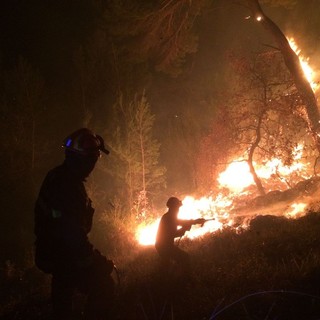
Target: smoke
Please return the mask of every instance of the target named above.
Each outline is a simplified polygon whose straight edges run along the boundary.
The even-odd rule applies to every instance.
[[[283,191],[276,190],[270,192],[264,196],[258,196],[241,207],[234,208],[231,213],[231,216],[235,216],[239,224],[243,221],[248,221],[259,215],[265,215],[280,216],[288,218],[298,218],[310,212],[317,212],[320,208],[320,178],[317,177],[299,182],[296,186],[290,189]]]

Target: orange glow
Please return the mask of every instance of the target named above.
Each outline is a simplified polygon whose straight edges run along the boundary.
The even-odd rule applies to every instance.
[[[302,54],[301,56],[301,49],[299,49],[294,39],[292,37],[288,39],[290,45],[292,49],[297,55],[299,57],[300,63],[304,73],[314,92],[318,89],[319,85],[315,80],[315,73],[309,64],[309,58],[305,58]]]
[[[280,159],[274,158],[268,161],[263,165],[258,165],[255,163],[253,163],[258,176],[264,179],[268,179],[277,172],[282,176],[288,176],[294,172],[297,172],[302,177],[306,179],[311,177],[311,175],[304,172],[305,167],[304,163],[300,161],[302,157],[303,145],[299,144],[293,151],[293,159],[295,160],[291,166],[285,166]],[[225,171],[220,174],[218,178],[219,185],[226,187],[233,192],[240,192],[245,188],[249,186],[255,184],[252,176],[247,162],[242,159],[237,159],[230,164]]]
[[[152,245],[154,244],[156,239],[156,235],[158,227],[160,220],[160,218],[159,218],[154,222],[152,223],[147,225],[145,224],[144,223],[139,225],[136,232],[136,237],[141,245]]]
[[[235,208],[234,201],[243,196],[249,196],[245,188],[255,185],[247,163],[242,159],[238,159],[233,162],[219,175],[218,180],[221,188],[225,188],[230,191],[227,195],[221,192],[217,192],[215,196],[202,197],[198,199],[191,196],[182,197],[183,206],[179,209],[179,219],[195,219],[200,218],[211,219],[215,220],[206,222],[202,227],[197,225],[193,226],[190,231],[186,232],[185,237],[192,239],[201,236],[205,234],[214,232],[225,227],[230,227],[246,229],[248,222],[248,218],[240,224],[235,225],[234,217],[230,214]],[[305,164],[301,161],[303,149],[303,145],[298,145],[293,152],[294,161],[291,166],[285,166],[281,160],[275,158],[262,165],[253,164],[258,175],[262,179],[268,179],[277,172],[285,178],[290,176],[293,172],[298,173],[300,177],[310,178],[312,174],[309,174]],[[160,217],[153,222],[149,224],[144,223],[139,225],[136,232],[136,239],[142,245],[154,245]],[[299,203],[294,203],[289,206],[284,215],[291,218],[296,218],[303,214],[307,204]],[[277,189],[281,189],[279,180]],[[165,207],[159,217],[166,211]]]
[[[218,207],[225,208],[225,206],[232,203],[218,196],[216,200],[214,200],[210,197],[204,197],[197,200],[191,196],[187,196],[182,201],[183,205],[180,209],[178,217],[181,219],[196,219],[200,217],[207,219],[215,218],[215,220],[206,222],[203,227],[197,226],[193,226],[191,230],[185,235],[189,238],[195,238],[210,232],[214,232],[223,227],[227,223],[231,223],[228,213],[221,211],[219,215],[217,212]],[[147,225],[143,224],[139,225],[136,232],[136,237],[141,245],[154,245],[157,231],[160,220],[160,217],[156,221]]]
[[[190,231],[186,232],[185,237],[192,239],[203,235],[207,233],[211,233],[228,226],[229,227],[246,229],[250,220],[250,216],[245,219],[240,223],[235,224],[235,216],[230,213],[237,207],[242,200],[244,196],[249,196],[248,187],[253,186],[254,181],[247,162],[244,158],[238,158],[233,161],[218,177],[219,188],[215,197],[211,196],[196,199],[188,195],[182,199],[183,205],[180,209],[179,218],[184,219],[192,219],[203,218],[207,219],[214,218],[214,220],[205,223],[203,227],[197,226],[193,226]],[[304,163],[303,158],[304,145],[300,144],[293,150],[293,162],[290,166],[286,166],[280,159],[274,158],[262,164],[252,163],[259,178],[265,180],[268,186],[268,179],[274,178],[274,190],[281,190],[289,188],[283,181],[287,181],[293,173],[303,179],[309,179],[312,175],[309,164]],[[136,234],[137,241],[142,245],[154,245],[160,218],[149,224],[140,224],[137,229]],[[299,58],[301,65],[307,79],[310,83],[313,90],[316,91],[319,85],[314,81],[315,73],[309,65],[308,59],[303,57],[293,38],[288,39],[292,49],[294,50]],[[296,218],[304,214],[308,204],[301,202],[297,203],[288,203],[288,208],[281,211],[283,215],[289,218]],[[158,215],[160,216],[165,213],[166,208],[164,208],[163,212]],[[226,196],[226,190],[230,191]],[[253,213],[251,217],[255,217]]]
[[[302,215],[302,214],[305,210],[307,206],[307,204],[305,203],[293,203],[290,207],[289,211],[286,214],[287,217],[292,218],[297,218]]]
[[[254,183],[254,181],[249,169],[247,162],[239,160],[236,160],[230,164],[226,170],[219,175],[218,180],[218,181],[222,187],[223,186],[227,187],[231,190],[236,191],[240,191],[252,184]]]

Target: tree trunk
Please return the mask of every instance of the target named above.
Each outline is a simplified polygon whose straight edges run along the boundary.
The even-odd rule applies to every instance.
[[[253,158],[255,150],[258,147],[261,140],[261,127],[262,121],[266,111],[266,109],[264,109],[259,116],[256,131],[256,136],[255,140],[252,144],[249,149],[248,159],[247,162],[255,183],[258,189],[260,195],[265,195],[265,191],[263,187],[262,183],[255,170],[253,163]]]
[[[144,105],[142,105],[142,100],[139,109],[141,110],[137,111],[140,113],[138,114],[139,120],[138,118],[139,133],[140,147],[141,159],[142,173],[141,171],[142,177],[142,194],[143,198],[142,201],[143,211],[145,212],[147,208],[146,193],[146,162],[145,145],[144,140],[143,125],[143,121],[144,111],[143,109]]]
[[[320,123],[319,125],[320,116],[316,99],[310,84],[305,76],[298,57],[291,47],[287,39],[278,26],[268,17],[264,13],[260,5],[258,0],[247,0],[247,3],[255,19],[261,23],[266,30],[272,34],[283,56],[286,65],[293,78],[295,84],[300,94],[302,100],[305,105],[308,122],[308,126],[313,136],[318,152],[320,152]]]

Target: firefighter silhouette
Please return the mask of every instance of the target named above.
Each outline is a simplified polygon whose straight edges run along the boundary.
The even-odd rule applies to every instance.
[[[189,262],[189,255],[184,251],[175,245],[174,238],[180,238],[184,235],[187,230],[188,232],[193,224],[203,224],[205,221],[205,219],[188,220],[184,220],[178,219],[179,210],[182,205],[182,201],[175,197],[170,197],[166,203],[168,210],[162,217],[160,221],[156,237],[155,247],[159,255],[162,259],[165,264],[169,263],[170,261],[174,261],[180,265],[188,266]]]
[[[114,264],[93,247],[88,238],[88,234],[91,229],[94,210],[85,188],[84,182],[93,170],[102,152],[108,155],[109,151],[104,146],[103,139],[88,129],[82,128],[69,135],[64,141],[63,146],[65,150],[65,159],[62,164],[49,171],[43,182],[35,206],[35,263],[40,270],[52,274],[51,292],[53,312],[56,319],[72,319],[72,301],[75,290],[79,290],[87,295],[87,301],[85,309],[85,319],[106,319],[113,302],[114,290],[114,285],[111,275]]]

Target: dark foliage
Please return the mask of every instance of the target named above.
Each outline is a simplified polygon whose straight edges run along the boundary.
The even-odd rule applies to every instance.
[[[320,315],[320,295],[319,291],[320,271],[320,213],[310,213],[300,219],[292,220],[270,216],[260,216],[252,221],[249,229],[240,233],[227,229],[213,234],[209,234],[200,239],[181,241],[180,246],[190,253],[192,265],[189,272],[175,265],[162,269],[158,256],[152,247],[136,248],[135,253],[126,260],[121,258],[122,263],[119,267],[120,284],[115,276],[117,284],[117,301],[114,309],[115,319],[318,319]],[[3,319],[27,319],[48,319],[50,312],[49,289],[49,278],[41,274],[33,267],[18,270],[13,263],[8,262],[1,271],[1,315]],[[80,320],[83,297],[76,295],[76,305]],[[122,247],[123,252],[118,252],[119,256],[124,255],[126,248]]]

